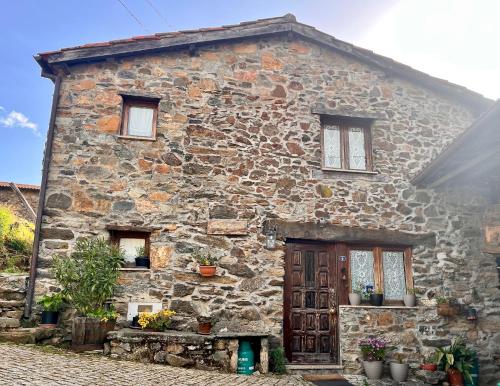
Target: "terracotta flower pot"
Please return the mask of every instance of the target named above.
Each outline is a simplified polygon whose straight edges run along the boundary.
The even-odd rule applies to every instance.
[[[363,361],[363,365],[365,373],[368,379],[381,379],[383,371],[383,362],[381,361]]]
[[[407,294],[406,296],[405,294],[403,300],[406,307],[415,307],[416,305],[416,296],[413,294]]]
[[[450,386],[464,386],[464,379],[462,374],[459,370],[454,368],[450,368],[447,372],[447,377],[450,384]]]
[[[447,303],[437,304],[437,311],[438,315],[449,317],[455,315],[455,310],[453,306]]]
[[[348,294],[350,304],[354,306],[359,306],[361,303],[361,295],[357,293],[349,293],[349,296]]]
[[[437,371],[437,364],[433,363],[424,363],[420,365],[420,369],[433,372]]]
[[[216,271],[216,266],[206,266],[200,265],[199,267],[200,275],[206,277],[210,277],[215,275]]]
[[[210,322],[199,322],[198,325],[198,334],[207,335],[209,335],[211,331],[212,325],[212,323]]]

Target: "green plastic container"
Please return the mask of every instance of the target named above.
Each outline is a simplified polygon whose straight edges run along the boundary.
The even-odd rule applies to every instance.
[[[240,341],[239,345],[238,354],[238,363],[237,372],[238,374],[251,375],[255,370],[255,364],[254,353],[252,349],[251,345],[249,341]]]

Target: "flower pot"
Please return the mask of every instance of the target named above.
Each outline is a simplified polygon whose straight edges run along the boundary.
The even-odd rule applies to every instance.
[[[207,335],[208,335],[211,333],[212,323],[210,322],[199,322],[198,325],[198,334]]]
[[[456,315],[455,314],[455,310],[453,306],[447,303],[437,304],[437,314],[439,315],[448,317]]]
[[[97,318],[85,317],[76,317],[73,319],[72,330],[72,339],[71,346],[74,351],[85,351],[102,349],[108,333],[114,329],[116,321],[115,320],[111,320],[104,322]]]
[[[408,295],[404,295],[403,300],[406,307],[415,307],[416,305],[416,296],[413,294],[406,294]]]
[[[216,270],[216,266],[206,266],[200,265],[199,267],[200,275],[206,277],[208,277],[215,276]]]
[[[41,318],[41,326],[44,327],[53,327],[57,326],[58,323],[59,313],[58,311],[42,311]]]
[[[391,362],[390,365],[390,370],[392,379],[399,382],[404,382],[407,380],[408,374],[408,364],[404,363],[406,364],[401,363]]]
[[[137,267],[143,267],[150,268],[150,261],[149,257],[143,256],[141,257],[137,257],[135,258],[135,262]]]
[[[420,369],[428,371],[433,372],[437,371],[437,364],[433,363],[424,363],[420,365]]]
[[[374,306],[382,306],[383,302],[383,294],[370,294],[370,304]]]
[[[450,368],[447,372],[447,378],[450,385],[451,386],[464,386],[464,379],[462,374],[458,369],[454,368]]]
[[[381,361],[363,361],[363,365],[366,376],[370,379],[379,379],[382,377],[383,369],[383,362]]]
[[[359,306],[361,303],[361,295],[357,293],[349,293],[349,296],[348,294],[350,304],[354,306]]]
[[[137,316],[134,316],[130,324],[130,327],[135,328],[139,328],[141,327],[138,322],[139,320],[139,315],[135,315]]]

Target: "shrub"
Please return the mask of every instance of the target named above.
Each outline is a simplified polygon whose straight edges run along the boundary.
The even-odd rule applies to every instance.
[[[273,373],[281,375],[286,373],[286,365],[287,361],[285,355],[285,353],[283,347],[278,347],[270,351],[271,367],[271,369]]]
[[[118,247],[111,245],[102,238],[88,238],[78,240],[75,246],[74,251],[70,256],[58,255],[54,256],[53,269],[54,274],[65,296],[70,304],[74,306],[78,313],[84,316],[90,316],[94,313],[104,309],[104,304],[113,294],[119,275],[119,268],[124,264],[123,254]]]
[[[0,269],[10,272],[16,272],[25,271],[28,267],[31,254],[34,236],[34,224],[27,221],[19,217],[9,208],[4,206],[0,208]]]
[[[162,331],[166,330],[170,325],[172,320],[171,319],[177,312],[167,309],[156,312],[143,312],[139,313],[139,318],[138,322],[140,326],[144,329],[151,329],[155,330]]]

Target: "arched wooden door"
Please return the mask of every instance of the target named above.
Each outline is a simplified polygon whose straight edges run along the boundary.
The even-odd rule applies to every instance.
[[[284,308],[284,343],[287,359],[292,363],[321,363],[338,364],[338,318],[337,269],[334,245],[330,244],[310,244],[288,243],[285,264]]]

